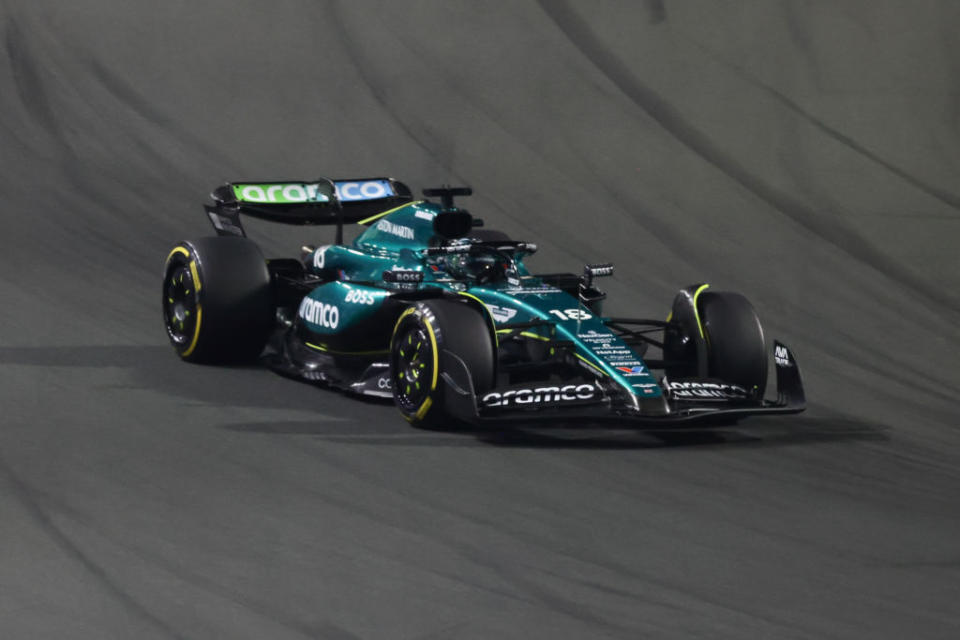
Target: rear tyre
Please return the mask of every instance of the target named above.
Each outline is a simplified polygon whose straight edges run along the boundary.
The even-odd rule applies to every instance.
[[[470,374],[475,394],[481,395],[493,387],[495,372],[495,349],[486,317],[468,304],[447,300],[430,300],[408,307],[401,315],[395,327],[390,347],[390,371],[395,403],[402,415],[412,424],[421,428],[433,429],[458,427],[458,421],[449,413],[445,395],[445,386],[441,378],[445,362],[449,362],[451,354],[462,360]]]
[[[752,306],[745,297],[737,293],[707,291],[699,296],[698,307],[708,351],[708,372],[710,377],[741,386],[752,394],[762,398],[766,385],[768,363],[762,326]]]
[[[233,363],[251,361],[262,352],[272,324],[274,312],[269,272],[265,260],[256,244],[246,238],[232,237],[206,237],[181,243],[173,248],[166,260],[163,284],[163,316],[170,343],[182,359],[192,362],[217,363]]]

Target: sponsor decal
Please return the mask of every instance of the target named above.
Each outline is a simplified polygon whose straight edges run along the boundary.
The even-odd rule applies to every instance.
[[[345,302],[350,303],[368,305],[373,305],[377,301],[377,297],[374,292],[366,290],[356,289],[350,289],[345,297]]]
[[[675,382],[671,381],[666,384],[673,397],[682,399],[705,400],[727,400],[746,399],[749,395],[744,388],[737,385],[707,382]]]
[[[778,344],[775,347],[774,357],[775,355],[775,365],[783,367],[788,367],[792,366],[787,348]]]
[[[481,403],[487,407],[530,406],[540,404],[551,404],[592,400],[595,396],[596,390],[594,386],[588,384],[572,385],[550,386],[522,389],[513,389],[501,392],[492,392],[483,396]]]
[[[586,343],[590,344],[607,343],[613,341],[615,337],[612,333],[603,333],[592,329],[584,333],[578,334],[579,338]]]
[[[324,303],[307,297],[302,300],[299,309],[298,315],[307,321],[325,328],[333,329],[337,328],[339,321],[339,311],[338,306]]]
[[[656,383],[635,383],[631,385],[631,386],[642,390],[644,394],[653,394],[658,386]]]
[[[496,323],[503,323],[507,322],[517,315],[518,310],[508,307],[486,304],[491,313]]]
[[[383,277],[386,282],[404,284],[417,284],[423,281],[424,276],[423,272],[410,269],[391,269],[383,272]]]
[[[321,269],[325,268],[325,255],[326,251],[330,248],[330,245],[322,246],[316,250],[313,256],[313,263],[314,267]]]
[[[385,198],[396,195],[390,182],[386,180],[367,180],[363,181],[334,181],[337,198],[346,202]]]
[[[378,222],[376,226],[376,230],[407,239],[414,240],[414,230],[410,227],[396,224],[388,220],[384,219]]]
[[[621,347],[611,347],[608,345],[601,345],[601,348],[594,349],[594,353],[612,358],[618,358],[627,360],[634,363],[638,363],[635,356],[631,350]]]
[[[380,377],[377,381],[377,387],[380,389],[384,389],[388,390],[392,388],[391,380],[387,377]]]
[[[614,272],[614,267],[612,263],[601,264],[585,265],[584,272],[585,275],[591,278],[612,276]]]
[[[260,203],[276,203],[285,204],[315,202],[328,202],[329,198],[324,194],[319,192],[319,184],[292,183],[288,184],[245,184],[233,185],[234,194],[238,201]]]
[[[435,215],[437,214],[421,210],[416,210],[415,217],[429,221],[433,222]]]
[[[634,365],[632,366],[617,366],[616,369],[627,376],[634,376],[641,375],[645,374],[645,367],[642,365]]]

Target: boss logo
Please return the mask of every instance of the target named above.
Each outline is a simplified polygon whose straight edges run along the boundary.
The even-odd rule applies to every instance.
[[[299,316],[311,323],[330,329],[336,329],[339,323],[339,310],[337,306],[328,304],[309,298],[304,298],[299,307]]]
[[[482,405],[489,407],[505,407],[514,405],[525,406],[592,400],[596,393],[595,387],[588,384],[572,385],[533,388],[529,389],[509,390],[502,392],[492,392],[485,395],[481,400]]]
[[[377,301],[376,295],[371,291],[356,289],[352,289],[347,292],[344,300],[349,303],[372,305]]]
[[[424,274],[420,271],[408,270],[401,270],[400,269],[384,271],[382,274],[384,281],[391,283],[415,284],[423,281]]]

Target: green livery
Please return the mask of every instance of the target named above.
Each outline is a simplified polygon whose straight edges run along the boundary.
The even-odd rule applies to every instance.
[[[444,187],[423,192],[442,201],[414,200],[407,186],[384,177],[358,180],[231,184],[214,191],[215,205],[206,207],[219,237],[181,243],[170,255],[165,277],[165,317],[171,342],[185,360],[218,361],[236,353],[253,354],[281,373],[365,395],[393,398],[402,415],[416,425],[437,427],[453,422],[595,422],[612,420],[626,425],[699,423],[712,420],[730,421],[756,413],[795,413],[806,403],[796,359],[784,345],[774,342],[778,399],[765,400],[768,352],[762,329],[750,304],[739,294],[712,291],[705,283],[678,291],[667,320],[607,317],[603,312],[604,295],[596,280],[613,274],[613,265],[586,265],[582,274],[536,274],[526,265],[537,246],[485,228],[467,211],[453,205],[453,197],[469,195],[469,189]],[[291,224],[338,224],[353,222],[368,226],[353,242],[303,248],[300,258],[263,259],[243,230],[239,213]],[[242,303],[251,307],[241,317],[232,312]],[[222,339],[227,332],[235,339],[229,348]]]

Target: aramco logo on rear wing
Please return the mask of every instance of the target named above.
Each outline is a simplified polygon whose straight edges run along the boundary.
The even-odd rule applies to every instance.
[[[233,185],[234,194],[238,201],[247,202],[262,203],[291,204],[313,202],[329,202],[329,197],[320,191],[320,184],[291,183],[289,184],[237,184]]]
[[[295,182],[287,183],[236,184],[232,185],[235,198],[241,202],[283,204],[297,204],[315,202],[325,203],[330,201],[330,197],[321,187],[321,183],[310,183]],[[389,180],[359,180],[357,181],[337,181],[333,183],[334,192],[339,200],[346,202],[381,199],[397,195]]]

